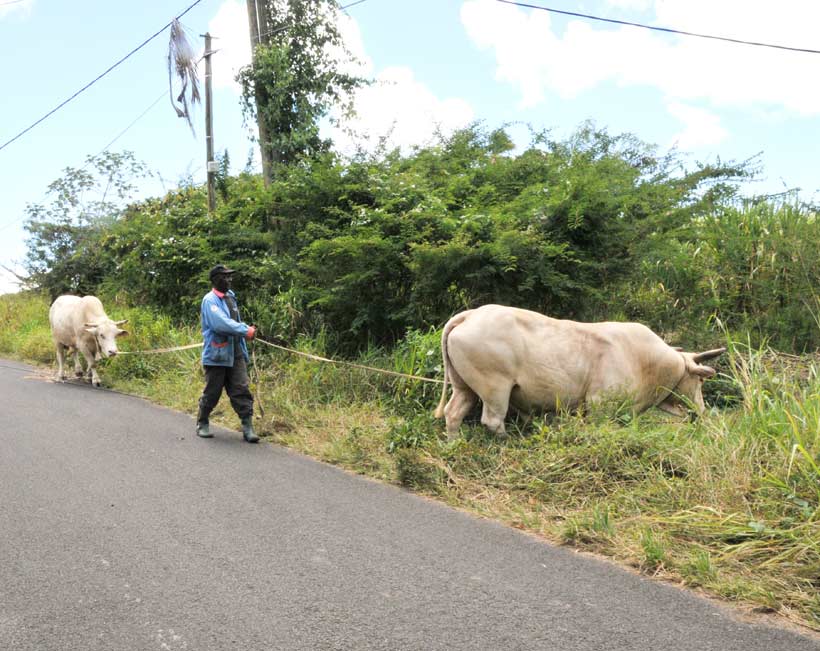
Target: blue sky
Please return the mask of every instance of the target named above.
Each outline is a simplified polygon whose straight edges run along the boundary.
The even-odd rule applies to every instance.
[[[566,137],[585,119],[614,133],[630,132],[665,151],[674,146],[690,161],[742,160],[761,153],[763,176],[748,192],[775,192],[801,186],[805,200],[816,199],[820,181],[815,160],[820,147],[820,56],[729,44],[565,17],[488,0],[368,0],[349,9],[339,22],[350,48],[360,60],[355,70],[379,82],[357,97],[358,119],[351,124],[361,145],[390,132],[393,144],[406,147],[426,142],[437,124],[445,132],[479,119],[491,128],[511,123],[551,129],[556,137]],[[0,0],[3,100],[0,104],[0,142],[4,142],[79,89],[185,9],[194,0],[136,2],[31,0],[7,4]],[[17,269],[25,254],[23,223],[27,204],[44,201],[46,186],[68,166],[81,167],[87,155],[99,152],[167,89],[167,31],[59,111],[0,152],[3,203],[0,212],[0,264]],[[531,4],[690,31],[820,50],[815,34],[820,20],[820,3],[784,0],[775,5],[757,0],[529,0]],[[199,49],[207,29],[215,36],[214,75],[215,144],[218,151],[228,149],[237,172],[255,152],[242,121],[233,73],[249,58],[245,0],[203,0],[181,19]],[[203,110],[195,112],[196,136],[175,116],[167,95],[112,146],[112,151],[130,150],[159,175],[142,188],[145,195],[162,193],[186,178],[204,182]],[[331,132],[341,151],[352,147],[350,138]],[[9,276],[0,269],[0,292],[14,289]],[[512,126],[511,133],[523,146],[525,129]]]

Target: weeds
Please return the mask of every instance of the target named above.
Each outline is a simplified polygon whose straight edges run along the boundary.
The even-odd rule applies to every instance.
[[[649,571],[655,571],[659,569],[663,566],[666,559],[666,554],[665,547],[660,537],[651,528],[647,528],[641,535],[640,541],[643,552],[642,567]]]
[[[690,585],[694,587],[699,586],[709,586],[717,581],[717,572],[711,555],[709,551],[702,549],[697,549],[693,553],[688,561],[684,561],[681,567],[681,573],[685,581]]]

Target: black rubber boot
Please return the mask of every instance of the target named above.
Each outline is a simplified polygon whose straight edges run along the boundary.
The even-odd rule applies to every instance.
[[[196,427],[196,433],[198,437],[205,438],[212,438],[213,436],[209,429],[209,422],[206,418],[205,420],[198,420]]]
[[[204,438],[212,438],[213,436],[209,429],[209,421],[208,414],[200,407],[197,418],[196,431],[197,436]]]
[[[249,416],[241,419],[243,433],[243,437],[245,441],[251,443],[255,443],[259,442],[259,438],[256,434],[253,429],[252,421],[252,417]]]

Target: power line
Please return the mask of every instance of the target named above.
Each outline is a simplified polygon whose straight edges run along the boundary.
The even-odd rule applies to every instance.
[[[163,90],[160,94],[147,108],[122,130],[98,152],[90,158],[93,159],[105,152],[140,120],[166,96],[167,90]],[[6,223],[0,227],[1,232],[25,219],[24,215]],[[78,170],[82,170],[89,166],[91,161],[87,159],[86,163]]]
[[[820,54],[820,50],[787,46],[775,44],[751,41],[727,37],[697,33],[614,19],[567,11],[510,0],[495,0],[500,3],[545,11],[552,13],[576,17],[603,22],[635,27],[668,33],[721,41],[752,46],[764,47],[790,51],[814,54]]]
[[[166,95],[167,90],[163,90],[159,96],[136,118],[127,126],[94,156],[98,156],[107,150],[129,130],[162,100]]]
[[[356,1],[340,7],[339,9],[343,11],[347,9],[362,3],[366,1],[367,0],[356,0]]]
[[[94,155],[90,157],[92,160],[106,151],[118,140],[126,133],[166,96],[167,90],[163,90],[157,98],[111,140],[100,150]],[[25,218],[25,214],[23,217],[17,218],[1,226],[0,231],[1,232]],[[87,159],[86,163],[78,169],[83,170],[92,162]],[[203,56],[196,62],[198,63],[202,60]]]
[[[0,151],[15,141],[56,112],[113,70],[159,35],[173,23],[170,22],[156,32],[94,79],[51,110],[36,121],[0,146]],[[203,0],[196,0],[175,18],[179,19]]]
[[[138,116],[97,153],[94,157],[98,156],[107,150],[113,144],[118,140],[140,120],[165,97],[167,91],[163,90],[159,96]],[[12,220],[0,227],[0,232],[1,232],[25,219],[25,215],[22,217]],[[87,160],[87,161],[80,169],[84,169],[92,162]]]
[[[157,98],[109,142],[93,157],[98,156],[107,150],[139,121],[164,98],[167,91],[163,90]],[[139,49],[149,42],[170,25],[170,23],[151,37],[136,49],[119,62],[110,68],[109,71]],[[0,227],[0,233],[25,218],[25,215],[21,218],[17,218],[1,226]],[[339,8],[343,10],[362,3],[367,0],[358,0]],[[197,0],[178,16],[177,18],[181,17],[202,0]],[[75,96],[83,91],[81,90],[62,104],[65,104]],[[84,169],[90,164],[87,162],[79,169]],[[274,31],[274,32],[281,31],[288,27],[286,26]],[[37,122],[40,122],[48,116],[47,114]],[[28,130],[34,127],[38,123],[34,123]],[[55,111],[59,108],[59,106],[52,111],[52,113]],[[21,132],[17,137],[21,135],[26,132]],[[108,72],[107,70],[100,78]],[[10,144],[10,142],[5,144]]]

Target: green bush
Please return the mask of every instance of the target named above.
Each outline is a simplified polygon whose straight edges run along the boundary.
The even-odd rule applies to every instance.
[[[187,187],[125,207],[111,204],[109,215],[74,214],[72,191],[94,180],[73,169],[55,185],[65,190],[51,207],[39,207],[32,212],[29,266],[44,287],[116,296],[171,316],[177,322],[196,323],[201,297],[209,288],[207,270],[218,261],[238,269],[235,284],[247,320],[259,323],[264,333],[292,341],[303,333],[329,332],[330,352],[351,354],[396,343],[409,331],[439,328],[454,312],[493,301],[576,319],[638,318],[667,331],[705,321],[717,307],[723,320],[734,328],[737,309],[745,322],[770,303],[748,305],[721,299],[710,303],[700,298],[718,264],[697,251],[713,238],[709,217],[720,214],[733,181],[749,173],[743,166],[723,165],[682,172],[675,156],[658,156],[653,148],[628,135],[613,136],[587,123],[565,142],[535,133],[528,149],[516,154],[505,132],[475,125],[404,156],[398,151],[345,161],[327,152],[279,169],[270,188],[248,174],[220,177],[220,202],[214,214],[207,213],[204,188]],[[790,329],[787,341],[801,347],[810,336],[801,296],[781,307]],[[114,160],[121,176],[130,169],[128,157]],[[783,245],[809,233],[799,230],[783,235]],[[773,270],[771,296],[785,287]],[[814,260],[806,249],[802,254],[808,265]]]

